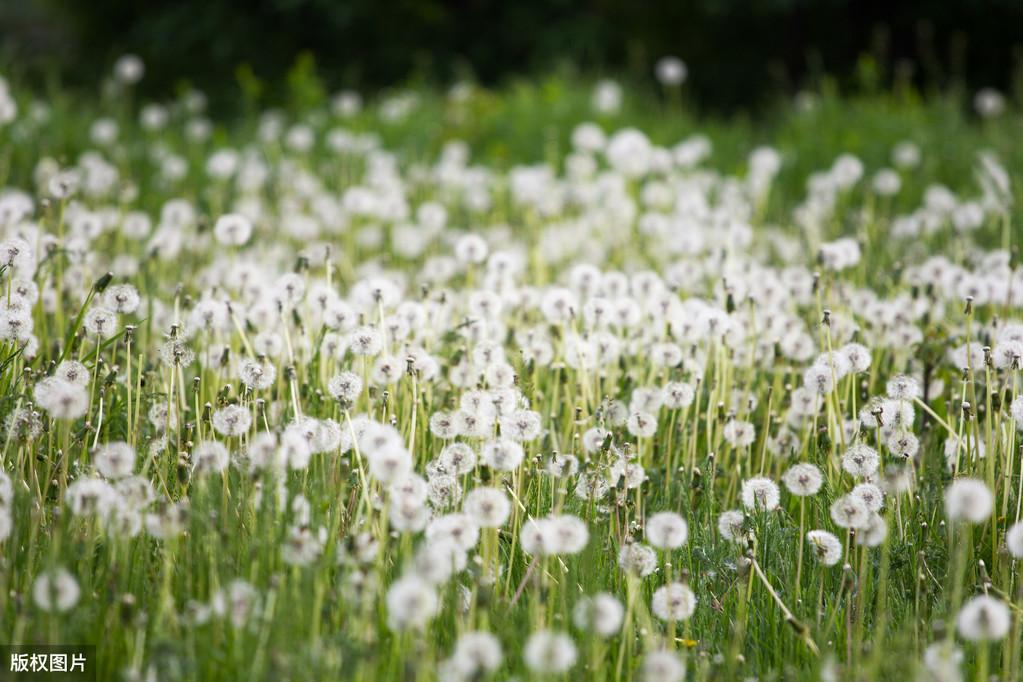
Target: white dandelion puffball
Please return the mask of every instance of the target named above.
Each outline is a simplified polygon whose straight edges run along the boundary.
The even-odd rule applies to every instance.
[[[910,401],[921,396],[922,392],[919,382],[913,377],[906,375],[898,375],[888,380],[886,387],[886,391],[889,397],[896,400]]]
[[[330,379],[328,383],[328,392],[336,399],[345,403],[353,403],[358,398],[362,391],[363,387],[363,382],[360,376],[352,372],[341,372]]]
[[[608,593],[599,593],[589,597],[584,597],[578,602],[573,610],[573,621],[579,630],[591,630],[600,636],[605,638],[613,636],[619,632],[624,618],[624,607],[618,599]]]
[[[685,620],[691,617],[695,610],[697,599],[692,590],[686,585],[682,583],[673,583],[657,589],[652,598],[651,608],[656,617],[665,621],[678,621]]]
[[[539,674],[561,674],[566,672],[575,665],[578,655],[577,648],[570,636],[564,633],[547,630],[541,630],[531,634],[527,640],[523,652],[523,656],[526,666],[533,672]]]
[[[747,447],[753,444],[756,436],[756,430],[753,424],[743,421],[733,419],[726,423],[722,431],[723,436],[727,442],[735,447]]]
[[[619,565],[624,571],[633,573],[640,577],[645,577],[653,573],[657,566],[657,555],[653,549],[641,543],[625,543],[619,551]]]
[[[685,665],[675,652],[667,650],[651,651],[644,656],[640,669],[643,682],[682,682],[685,678]]]
[[[98,447],[93,454],[93,461],[101,475],[109,479],[117,479],[132,475],[134,470],[136,455],[135,451],[128,443],[119,441],[104,444]]]
[[[688,526],[686,522],[679,514],[672,512],[661,512],[652,515],[646,520],[645,535],[646,539],[652,546],[664,549],[676,549],[684,545],[688,537]]]
[[[230,213],[219,217],[214,226],[214,234],[217,241],[221,244],[227,246],[240,246],[245,244],[251,236],[253,228],[250,220],[242,214]]]
[[[981,595],[968,600],[961,608],[956,620],[957,630],[962,637],[970,641],[988,641],[999,640],[1005,637],[1009,630],[1011,620],[1008,606],[1003,602],[993,597],[985,595]]]
[[[114,73],[117,80],[124,84],[129,85],[139,82],[143,77],[145,70],[144,64],[141,58],[133,54],[125,54],[118,58],[114,65]]]
[[[456,643],[451,659],[455,666],[464,679],[473,679],[481,675],[495,671],[501,664],[503,657],[503,651],[499,640],[492,633],[480,631],[470,631],[462,634]]]
[[[497,528],[503,526],[507,521],[511,512],[511,504],[506,493],[500,488],[481,486],[471,490],[466,496],[463,505],[464,512],[474,519],[479,526],[486,528]]]
[[[386,602],[388,613],[388,621],[392,629],[396,630],[411,629],[422,629],[437,613],[440,603],[434,588],[427,582],[416,576],[406,576],[392,583],[387,593]]]
[[[870,517],[870,510],[865,502],[858,496],[847,494],[834,501],[830,508],[830,516],[838,527],[858,529],[865,526]]]
[[[249,410],[239,405],[229,405],[215,411],[212,416],[212,423],[215,430],[220,434],[226,436],[240,436],[248,431],[252,423],[252,416]]]
[[[745,514],[738,510],[728,510],[720,514],[718,518],[717,527],[719,532],[725,540],[732,542],[742,542],[745,538],[744,527],[746,518]]]
[[[223,472],[228,466],[230,457],[227,448],[220,441],[207,440],[199,443],[194,447],[191,455],[193,470],[198,474]]]
[[[61,613],[69,611],[78,603],[81,593],[78,583],[72,574],[63,568],[55,568],[39,575],[34,582],[32,592],[35,603],[41,610]]]
[[[839,562],[842,558],[843,548],[841,541],[833,534],[827,531],[821,530],[812,530],[807,533],[806,538],[810,546],[812,553],[819,562],[826,566],[833,566]]]
[[[802,497],[815,495],[821,488],[823,481],[823,477],[819,468],[812,464],[802,463],[793,466],[783,475],[782,480],[789,492],[797,496]]]
[[[880,459],[876,450],[865,443],[857,443],[850,446],[841,459],[843,470],[855,477],[863,478],[871,476],[878,470]]]
[[[687,79],[688,71],[686,64],[680,59],[674,56],[665,56],[658,60],[655,66],[655,74],[659,82],[666,86],[675,86],[680,85]]]
[[[741,496],[743,504],[747,509],[770,511],[778,507],[780,499],[780,493],[777,484],[765,477],[754,477],[742,482]]]
[[[949,519],[977,524],[983,523],[991,515],[994,505],[993,495],[984,482],[976,479],[961,478],[954,481],[945,489],[945,505],[946,513]]]
[[[1017,559],[1023,559],[1023,521],[1013,524],[1006,534],[1006,544],[1010,555]]]
[[[879,546],[884,542],[888,535],[888,528],[887,523],[883,517],[876,513],[872,513],[866,525],[857,532],[855,539],[857,544],[868,547],[875,547]]]

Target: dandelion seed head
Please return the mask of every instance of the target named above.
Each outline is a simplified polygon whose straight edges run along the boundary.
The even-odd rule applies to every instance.
[[[1006,545],[1010,555],[1016,559],[1023,559],[1023,521],[1013,524],[1006,533]]]
[[[48,377],[37,382],[33,390],[34,401],[53,418],[60,420],[73,420],[82,417],[88,409],[89,397],[85,387],[58,377]]]
[[[524,457],[524,452],[522,447],[518,442],[507,439],[499,439],[489,441],[483,444],[480,455],[481,463],[497,471],[515,471],[520,465]]]
[[[564,633],[548,630],[539,630],[529,635],[523,650],[523,658],[528,669],[536,674],[563,674],[569,670],[575,665],[578,655],[577,649],[571,637]]]
[[[112,337],[117,332],[117,317],[114,312],[105,308],[94,306],[87,311],[83,319],[83,325],[90,335],[104,339]]]
[[[888,397],[894,400],[911,401],[922,396],[922,391],[918,381],[914,378],[908,375],[898,375],[888,380],[886,384],[886,390]]]
[[[984,482],[979,480],[967,478],[959,478],[954,481],[946,488],[944,497],[946,514],[951,521],[964,521],[975,524],[984,523],[992,512],[994,505],[993,495]]]
[[[833,534],[824,530],[812,530],[807,533],[806,538],[813,555],[819,562],[825,566],[833,566],[841,561],[843,554],[843,547],[841,541]]]
[[[226,446],[216,440],[207,440],[199,443],[193,448],[191,455],[193,469],[198,474],[210,474],[221,473],[227,468],[230,458]]]
[[[786,471],[782,478],[783,482],[790,493],[800,497],[816,495],[823,483],[823,475],[815,465],[807,463],[795,465]]]
[[[804,386],[818,394],[825,395],[829,393],[833,390],[835,377],[830,367],[824,364],[816,363],[805,370],[803,377]]]
[[[88,369],[83,363],[73,360],[65,360],[58,365],[54,371],[54,376],[70,383],[85,387],[89,385],[91,375]]]
[[[308,566],[317,560],[323,551],[323,535],[303,525],[291,527],[286,536],[282,548],[282,558],[285,563],[292,566]]]
[[[108,287],[104,292],[102,300],[105,307],[111,311],[118,314],[132,314],[138,309],[141,303],[141,298],[136,288],[130,284],[119,284]]]
[[[886,539],[888,535],[888,525],[884,518],[875,512],[872,512],[865,526],[859,530],[855,537],[856,543],[868,547],[876,547],[882,544]]]
[[[685,665],[676,653],[666,650],[648,652],[643,659],[640,670],[643,682],[682,682],[685,678]]]
[[[1004,638],[1008,633],[1011,621],[1009,610],[1005,603],[993,597],[985,595],[979,595],[968,600],[960,609],[956,619],[957,630],[962,637],[970,641],[996,641]]]
[[[870,519],[870,509],[860,495],[847,494],[834,501],[830,508],[830,515],[835,524],[842,528],[860,529],[864,527]]]
[[[696,608],[697,598],[690,588],[685,584],[676,582],[659,588],[654,592],[651,605],[651,609],[655,616],[664,621],[680,621],[689,619],[693,614]]]
[[[603,638],[612,637],[620,631],[624,618],[624,607],[618,599],[607,593],[598,593],[590,597],[584,597],[577,602],[573,610],[573,622],[578,629],[591,631]]]
[[[128,443],[120,441],[112,441],[104,444],[96,449],[92,454],[93,461],[100,474],[109,479],[114,480],[129,476],[133,473],[135,462],[135,451]]]
[[[460,679],[470,680],[497,670],[502,663],[503,651],[499,640],[492,633],[479,631],[464,632],[458,639],[450,660]]]
[[[865,504],[870,512],[878,512],[882,508],[884,501],[884,494],[880,487],[870,482],[861,483],[854,487],[850,495],[857,497]]]
[[[919,451],[919,439],[913,433],[907,432],[894,431],[887,439],[886,444],[892,454],[907,459],[914,458]]]
[[[652,546],[663,549],[676,549],[684,545],[688,537],[688,524],[679,514],[672,512],[659,512],[648,517],[645,526],[645,537]]]
[[[655,416],[646,412],[632,412],[627,420],[626,426],[630,434],[639,438],[648,438],[653,436],[657,430],[657,420]]]
[[[463,511],[483,528],[496,528],[504,526],[508,521],[511,511],[511,504],[507,496],[502,490],[492,487],[481,486],[473,489],[466,495],[463,506]]]
[[[1016,424],[1016,428],[1023,431],[1023,396],[1017,396],[1010,404],[1010,415]]]
[[[871,476],[878,470],[880,459],[875,449],[864,443],[854,443],[844,453],[841,460],[843,470],[854,477],[863,478]]]
[[[778,507],[780,496],[779,488],[775,482],[765,477],[754,477],[743,481],[741,489],[741,496],[744,508],[752,510],[772,511]]]
[[[212,416],[212,423],[215,430],[220,434],[226,436],[239,436],[247,432],[251,426],[252,422],[252,416],[249,410],[239,405],[229,405],[215,411]]]
[[[145,73],[145,69],[143,61],[136,55],[132,54],[125,54],[118,58],[114,65],[114,73],[117,80],[126,85],[131,85],[139,82]]]
[[[81,592],[78,582],[70,572],[60,566],[46,571],[38,575],[33,583],[32,594],[36,606],[44,611],[60,613],[68,612],[76,606],[81,596]]]
[[[737,510],[728,510],[719,515],[717,523],[717,527],[719,532],[725,540],[732,542],[742,542],[745,538],[745,532],[744,528],[746,520],[745,514]]]

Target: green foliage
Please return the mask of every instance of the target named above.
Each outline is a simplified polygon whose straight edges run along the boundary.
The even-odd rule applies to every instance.
[[[286,102],[288,66],[305,51],[314,54],[330,88],[378,89],[406,82],[447,82],[469,74],[490,85],[526,74],[538,74],[571,62],[586,72],[627,74],[631,79],[652,81],[652,64],[663,54],[678,54],[692,66],[687,88],[701,104],[719,109],[754,108],[778,93],[813,85],[825,73],[836,74],[846,86],[874,86],[898,81],[907,61],[917,64],[911,79],[932,90],[966,82],[971,89],[993,85],[1009,90],[1019,79],[1016,31],[1023,15],[1020,3],[1007,0],[986,2],[909,0],[895,6],[840,0],[652,0],[638,3],[627,0],[524,0],[512,3],[495,0],[449,3],[432,0],[399,0],[383,3],[366,0],[181,0],[137,3],[124,0],[27,0],[0,8],[0,30],[5,43],[21,64],[53,68],[72,83],[92,83],[121,52],[138,52],[149,64],[148,93],[164,92],[182,77],[210,92],[218,109],[238,104],[220,90],[241,63],[272,85],[274,103]]]

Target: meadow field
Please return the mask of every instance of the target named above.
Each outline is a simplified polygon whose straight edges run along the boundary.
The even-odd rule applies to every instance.
[[[153,102],[135,92],[145,64],[127,55],[93,91],[0,81],[0,462],[0,644],[95,644],[96,680],[741,680],[1019,680],[1023,674],[1023,437],[1023,277],[1017,172],[1023,165],[1023,115],[1011,98],[992,90],[920,93],[909,86],[842,96],[827,79],[750,117],[701,114],[687,98],[678,62],[659,63],[660,88],[561,74],[487,89],[467,82],[445,89],[415,86],[371,95],[327,91],[309,70],[294,70],[286,106],[264,108],[257,81],[240,73],[239,113],[215,117],[195,89]]]

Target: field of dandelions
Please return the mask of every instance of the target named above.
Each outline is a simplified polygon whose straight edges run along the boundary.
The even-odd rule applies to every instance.
[[[696,116],[684,93],[685,66],[670,58],[658,64],[661,91],[558,77],[488,91],[475,86],[327,96],[309,74],[293,78],[293,106],[211,122],[199,91],[152,103],[133,94],[145,66],[127,56],[96,93],[34,92],[6,80],[0,88],[0,417],[0,641],[95,645],[100,680],[524,680],[1021,679],[1023,440],[1023,275],[1014,171],[1023,166],[1023,116],[997,91],[919,95],[908,90],[839,98],[828,85],[772,106],[762,122]]]

